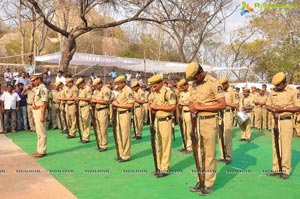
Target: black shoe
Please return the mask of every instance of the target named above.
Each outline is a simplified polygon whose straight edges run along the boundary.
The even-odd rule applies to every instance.
[[[266,175],[269,176],[280,176],[280,173],[272,171],[271,172],[267,172]]]
[[[159,172],[157,171],[156,171],[152,172],[153,177],[154,176],[157,176]]]
[[[58,129],[58,127],[53,127],[52,130],[54,130]]]
[[[200,182],[196,182],[198,183],[193,187],[190,187],[190,191],[193,192],[199,192],[201,190],[201,186]]]
[[[80,143],[85,144],[91,142],[88,140],[81,140]]]
[[[289,177],[289,175],[284,173],[279,177],[283,180],[287,180]]]
[[[59,133],[63,134],[67,134],[67,130],[64,130]]]
[[[136,136],[136,140],[141,140],[143,138],[140,136]]]
[[[130,160],[128,159],[126,160],[121,158],[117,161],[120,162],[126,162]]]
[[[72,139],[76,137],[75,136],[69,135],[68,134],[66,138],[68,139]]]
[[[211,187],[204,187],[200,190],[199,195],[206,196],[212,193],[213,192],[213,188]]]
[[[239,141],[246,141],[246,139],[242,138],[240,138]]]
[[[158,178],[166,177],[168,174],[167,172],[158,172],[156,176]]]
[[[178,152],[183,153],[187,150],[183,148],[181,149],[179,149]]]
[[[105,148],[99,148],[98,151],[100,152],[104,152],[108,150]]]
[[[220,158],[216,160],[218,161],[216,162],[225,162],[225,160]]]
[[[186,150],[182,153],[187,154],[189,154],[194,153],[192,152],[194,151]]]
[[[231,160],[226,160],[225,163],[225,165],[231,164]]]
[[[113,160],[118,161],[122,158],[121,157],[117,157]]]
[[[132,139],[136,139],[137,137],[138,136],[133,136]]]

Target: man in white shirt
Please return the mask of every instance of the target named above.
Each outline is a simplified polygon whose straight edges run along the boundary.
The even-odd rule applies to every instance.
[[[3,116],[2,111],[3,113],[2,108],[4,107],[0,106],[0,134],[3,134],[4,133],[3,130],[4,132],[3,127]],[[1,83],[0,86],[0,101],[1,103],[2,90]]]
[[[7,91],[2,94],[1,99],[2,113],[4,113],[4,133],[8,132],[10,129],[14,134],[16,131],[16,112],[18,111],[19,107],[19,103],[20,99],[19,95],[15,92],[14,93],[12,85],[7,86]]]
[[[56,82],[62,82],[65,86],[66,84],[65,80],[66,82],[66,80],[64,76],[63,77],[63,73],[60,69],[60,71],[58,71],[55,81]]]
[[[14,86],[16,82],[19,78],[19,73],[16,67],[15,70],[12,75],[13,75],[13,84]]]
[[[6,72],[4,73],[4,77],[6,84],[6,86],[10,84],[11,84],[11,82],[13,78],[13,76],[9,68],[6,68]]]

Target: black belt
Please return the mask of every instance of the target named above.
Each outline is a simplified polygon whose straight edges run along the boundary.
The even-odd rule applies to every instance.
[[[291,120],[292,118],[292,116],[283,116],[279,117],[279,120]]]
[[[131,113],[131,110],[127,110],[123,111],[119,111],[119,114],[130,113]]]
[[[76,102],[68,104],[66,105],[70,106],[76,104],[74,103]]]
[[[202,120],[214,118],[217,116],[215,115],[210,115],[208,116],[197,116]]]
[[[90,104],[85,104],[87,105],[80,106],[80,108],[83,108],[89,105]]]
[[[251,113],[253,111],[244,111],[247,113]]]
[[[34,104],[31,104],[27,103],[28,106],[32,106]]]
[[[168,121],[168,120],[172,119],[172,116],[168,115],[170,116],[167,116],[163,118],[158,118],[156,119],[160,122],[164,121]]]
[[[190,110],[183,110],[184,113],[190,112]]]
[[[143,106],[139,105],[137,106],[133,107],[135,108],[139,108]]]
[[[58,104],[58,102],[51,102],[54,104]]]
[[[98,108],[96,108],[96,111],[100,111],[106,109],[107,109],[107,105],[106,107]]]
[[[233,110],[231,109],[225,109],[224,112],[231,112]]]

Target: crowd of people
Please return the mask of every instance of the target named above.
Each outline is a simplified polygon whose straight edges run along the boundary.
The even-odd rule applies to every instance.
[[[158,179],[168,175],[171,161],[172,135],[174,124],[178,123],[182,134],[182,147],[179,152],[185,154],[193,153],[196,163],[198,174],[198,182],[189,191],[197,192],[201,195],[207,195],[213,192],[213,186],[216,179],[216,161],[232,164],[232,134],[233,126],[238,125],[242,131],[240,141],[248,143],[251,141],[251,129],[272,130],[276,127],[280,133],[280,143],[281,157],[276,156],[277,145],[272,143],[273,157],[273,167],[267,176],[279,176],[283,179],[288,179],[291,169],[291,143],[293,132],[300,137],[300,91],[287,86],[286,78],[284,73],[277,73],[273,78],[272,83],[274,87],[269,93],[265,84],[261,88],[251,87],[243,87],[240,94],[240,88],[231,87],[227,77],[215,78],[208,74],[199,64],[193,62],[188,65],[185,73],[186,77],[173,85],[169,81],[165,81],[161,75],[154,75],[148,79],[150,87],[146,87],[141,81],[139,72],[135,80],[131,80],[131,75],[117,75],[115,71],[110,72],[113,81],[109,84],[104,84],[103,80],[92,73],[87,81],[82,77],[75,79],[71,76],[64,76],[63,71],[58,71],[53,85],[51,81],[51,74],[49,70],[41,74],[34,74],[29,77],[24,71],[17,79],[8,69],[4,74],[6,84],[4,89],[0,90],[1,98],[0,133],[14,132],[21,130],[33,131],[37,132],[38,139],[37,152],[32,154],[36,159],[46,156],[47,137],[46,129],[61,129],[61,133],[66,135],[66,139],[74,139],[79,135],[81,144],[85,144],[90,142],[91,127],[93,126],[96,136],[97,147],[99,152],[107,152],[108,144],[108,127],[112,124],[114,135],[117,155],[115,159],[118,163],[130,161],[131,138],[138,140],[143,139],[143,124],[150,123],[155,129],[155,141],[153,155],[156,169],[153,173]],[[216,159],[216,133],[222,131],[218,141],[219,143],[220,157]],[[248,119],[239,118],[241,113]],[[134,136],[131,137],[132,126],[134,130]],[[273,143],[278,139],[273,135]],[[47,120],[49,121],[49,126],[45,126]],[[197,157],[199,150],[201,158]],[[278,122],[273,118],[278,118]]]

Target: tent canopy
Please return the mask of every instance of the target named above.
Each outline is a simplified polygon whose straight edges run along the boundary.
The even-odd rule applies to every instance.
[[[109,67],[116,67],[134,71],[145,71],[148,73],[160,73],[164,74],[173,73],[178,73],[185,72],[186,68],[188,64],[186,63],[173,62],[161,61],[157,61],[146,59],[127,58],[102,55],[98,55],[81,53],[74,53],[72,61],[71,59],[70,65],[78,65],[93,66],[97,65]],[[62,52],[58,52],[54,53],[35,57],[35,60],[39,62],[43,62],[55,64],[59,64],[61,57]],[[201,65],[205,71],[213,71],[236,70],[247,70],[247,67],[238,68],[216,67],[211,66],[207,65]]]

